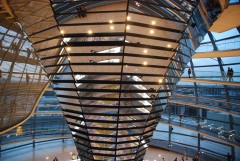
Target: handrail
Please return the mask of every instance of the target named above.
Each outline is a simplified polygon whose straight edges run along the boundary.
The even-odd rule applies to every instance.
[[[27,142],[31,141],[46,140],[62,139],[68,139],[73,137],[71,136],[58,136],[60,137],[56,137],[44,138],[37,138],[25,140],[20,141],[16,142],[9,143],[5,144],[0,144],[1,148],[3,146],[6,146],[19,143]]]
[[[49,82],[47,83],[46,84],[44,88],[40,94],[32,109],[32,110],[28,116],[22,121],[11,127],[9,127],[9,128],[2,131],[0,131],[0,135],[1,135],[19,126],[27,121],[34,113],[37,106],[43,95],[45,91],[48,87],[50,83]]]
[[[206,106],[205,104],[205,106],[201,104],[192,103],[191,101],[191,103],[187,102],[186,104],[186,102],[172,99],[167,102],[171,103],[180,104],[182,105],[191,106],[203,109],[215,111],[228,114],[235,116],[239,116],[240,113],[235,113],[231,112],[232,110],[227,111],[221,110],[221,108],[216,106],[215,108],[210,108],[213,106]]]
[[[224,143],[224,144],[232,146],[238,148],[240,148],[240,146],[227,141],[219,138],[215,136],[205,133],[201,131],[188,128],[178,125],[166,122],[161,121],[162,119],[160,120],[159,124],[168,125],[166,126],[171,126],[184,129],[190,131],[201,134],[201,135],[212,138],[219,141],[220,142]],[[168,121],[167,119],[166,121]]]
[[[171,100],[171,97],[177,96],[178,97],[189,97],[197,99],[211,100],[220,102],[233,104],[238,105],[240,106],[240,102],[238,103],[231,102],[227,102],[221,99],[222,100],[218,99],[215,99],[207,97],[201,97],[203,96],[200,97],[187,95],[179,94],[175,94],[170,97]]]

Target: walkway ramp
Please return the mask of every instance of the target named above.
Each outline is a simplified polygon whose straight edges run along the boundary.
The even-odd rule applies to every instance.
[[[184,82],[194,82],[198,83],[213,84],[218,84],[232,86],[240,86],[240,82],[235,82],[223,81],[209,80],[200,79],[188,78],[181,78],[181,81]]]
[[[194,54],[192,58],[210,58],[225,57],[233,57],[240,56],[240,49],[235,49],[237,50],[231,50],[217,51],[201,52],[196,52],[198,53]]]
[[[188,106],[190,106],[203,109],[211,110],[219,112],[228,114],[236,116],[239,116],[240,113],[236,111],[232,111],[225,109],[220,108],[216,106],[208,106],[201,104],[199,104],[195,102],[191,102],[181,101],[175,99],[171,99],[167,101],[170,103],[172,103]]]

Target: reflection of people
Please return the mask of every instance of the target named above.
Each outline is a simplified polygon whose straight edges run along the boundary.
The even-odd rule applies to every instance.
[[[2,70],[0,68],[0,80],[2,77]]]
[[[176,161],[177,161],[177,157],[173,160]]]
[[[58,158],[56,156],[53,161],[58,161]]]
[[[181,126],[182,120],[182,114],[179,115],[180,126]]]
[[[191,70],[189,66],[188,73],[189,78],[191,78]]]
[[[227,161],[232,161],[232,157],[229,153],[228,151],[227,157]]]
[[[84,5],[80,5],[82,6],[78,6],[77,9],[79,18],[84,17],[82,18],[86,17],[86,9]]]
[[[30,77],[27,72],[26,77],[26,81],[28,85]]]
[[[31,51],[28,47],[26,51],[27,51],[27,57],[29,58],[31,54]]]

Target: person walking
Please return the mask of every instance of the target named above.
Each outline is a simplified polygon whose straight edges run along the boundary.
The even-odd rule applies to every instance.
[[[189,78],[191,78],[191,68],[189,66],[188,73]]]

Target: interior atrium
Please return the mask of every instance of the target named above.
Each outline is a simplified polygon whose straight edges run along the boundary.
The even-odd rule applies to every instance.
[[[0,161],[7,161],[41,161],[45,160],[64,161],[178,161],[188,160],[199,161],[240,161],[240,0],[235,0],[1,0],[0,5]]]

